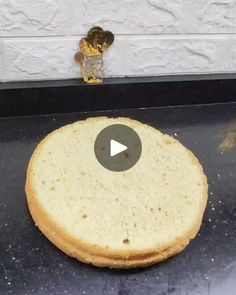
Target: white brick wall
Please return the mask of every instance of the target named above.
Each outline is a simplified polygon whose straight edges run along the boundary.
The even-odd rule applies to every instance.
[[[78,49],[78,42],[85,33],[94,25],[99,25],[115,33],[115,42],[111,49],[104,55],[106,76],[138,76],[197,73],[236,72],[236,0],[125,0],[121,1],[109,0],[0,0],[0,81],[32,80],[65,79],[80,77],[80,71],[73,58],[74,54]]]

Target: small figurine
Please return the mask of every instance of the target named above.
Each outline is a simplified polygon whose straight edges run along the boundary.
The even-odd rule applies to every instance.
[[[103,29],[99,27],[93,27],[88,33],[86,38],[81,39],[80,44],[79,42],[80,48],[80,52],[76,53],[75,60],[79,63],[84,81],[90,84],[102,84],[104,74],[103,69],[103,60],[102,56],[105,51],[110,47],[114,40],[114,36],[111,32],[107,31],[103,31]]]

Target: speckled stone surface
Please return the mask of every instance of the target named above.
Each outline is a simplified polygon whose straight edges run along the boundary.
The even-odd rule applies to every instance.
[[[0,119],[0,291],[0,295],[11,294],[59,294],[88,294],[123,295],[154,294],[193,295],[200,294],[207,295],[236,294],[236,167],[236,147],[226,152],[221,152],[218,148],[227,133],[230,124],[236,121],[236,103],[201,106],[174,107],[121,111],[42,116]],[[100,269],[80,263],[64,254],[50,243],[35,226],[28,212],[24,190],[25,174],[29,159],[38,142],[49,132],[65,124],[94,115],[128,116],[157,127],[161,130],[176,137],[195,153],[203,165],[209,181],[209,200],[201,230],[197,237],[183,253],[163,263],[149,268],[138,270],[116,270]]]

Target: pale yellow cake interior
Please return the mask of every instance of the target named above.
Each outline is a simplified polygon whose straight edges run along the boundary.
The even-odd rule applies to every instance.
[[[97,245],[105,249],[120,250],[147,251],[167,245],[182,237],[191,230],[202,215],[206,200],[205,178],[201,167],[185,147],[168,135],[164,135],[152,127],[127,119],[118,119],[98,118],[75,123],[58,130],[49,136],[41,146],[33,160],[31,168],[32,172],[31,185],[39,204],[52,220],[71,236],[90,245]],[[94,153],[94,144],[96,137],[101,130],[109,125],[118,123],[128,125],[136,131],[142,140],[142,154],[140,159],[134,167],[124,172],[111,172],[99,164]]]

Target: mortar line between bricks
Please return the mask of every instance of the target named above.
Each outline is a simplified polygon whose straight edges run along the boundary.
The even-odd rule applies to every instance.
[[[236,32],[234,33],[182,33],[160,34],[117,34],[113,32],[114,33],[116,37],[124,37],[141,39],[145,38],[160,39],[185,39],[185,38],[189,39],[202,38],[207,39],[228,38],[236,37]],[[56,35],[48,36],[35,36],[31,35],[21,36],[0,36],[0,40],[10,40],[33,39],[38,40],[42,39],[47,40],[67,40],[71,39],[72,40],[76,38],[81,38],[85,36],[85,35],[80,34],[82,35],[62,35],[54,36]]]

